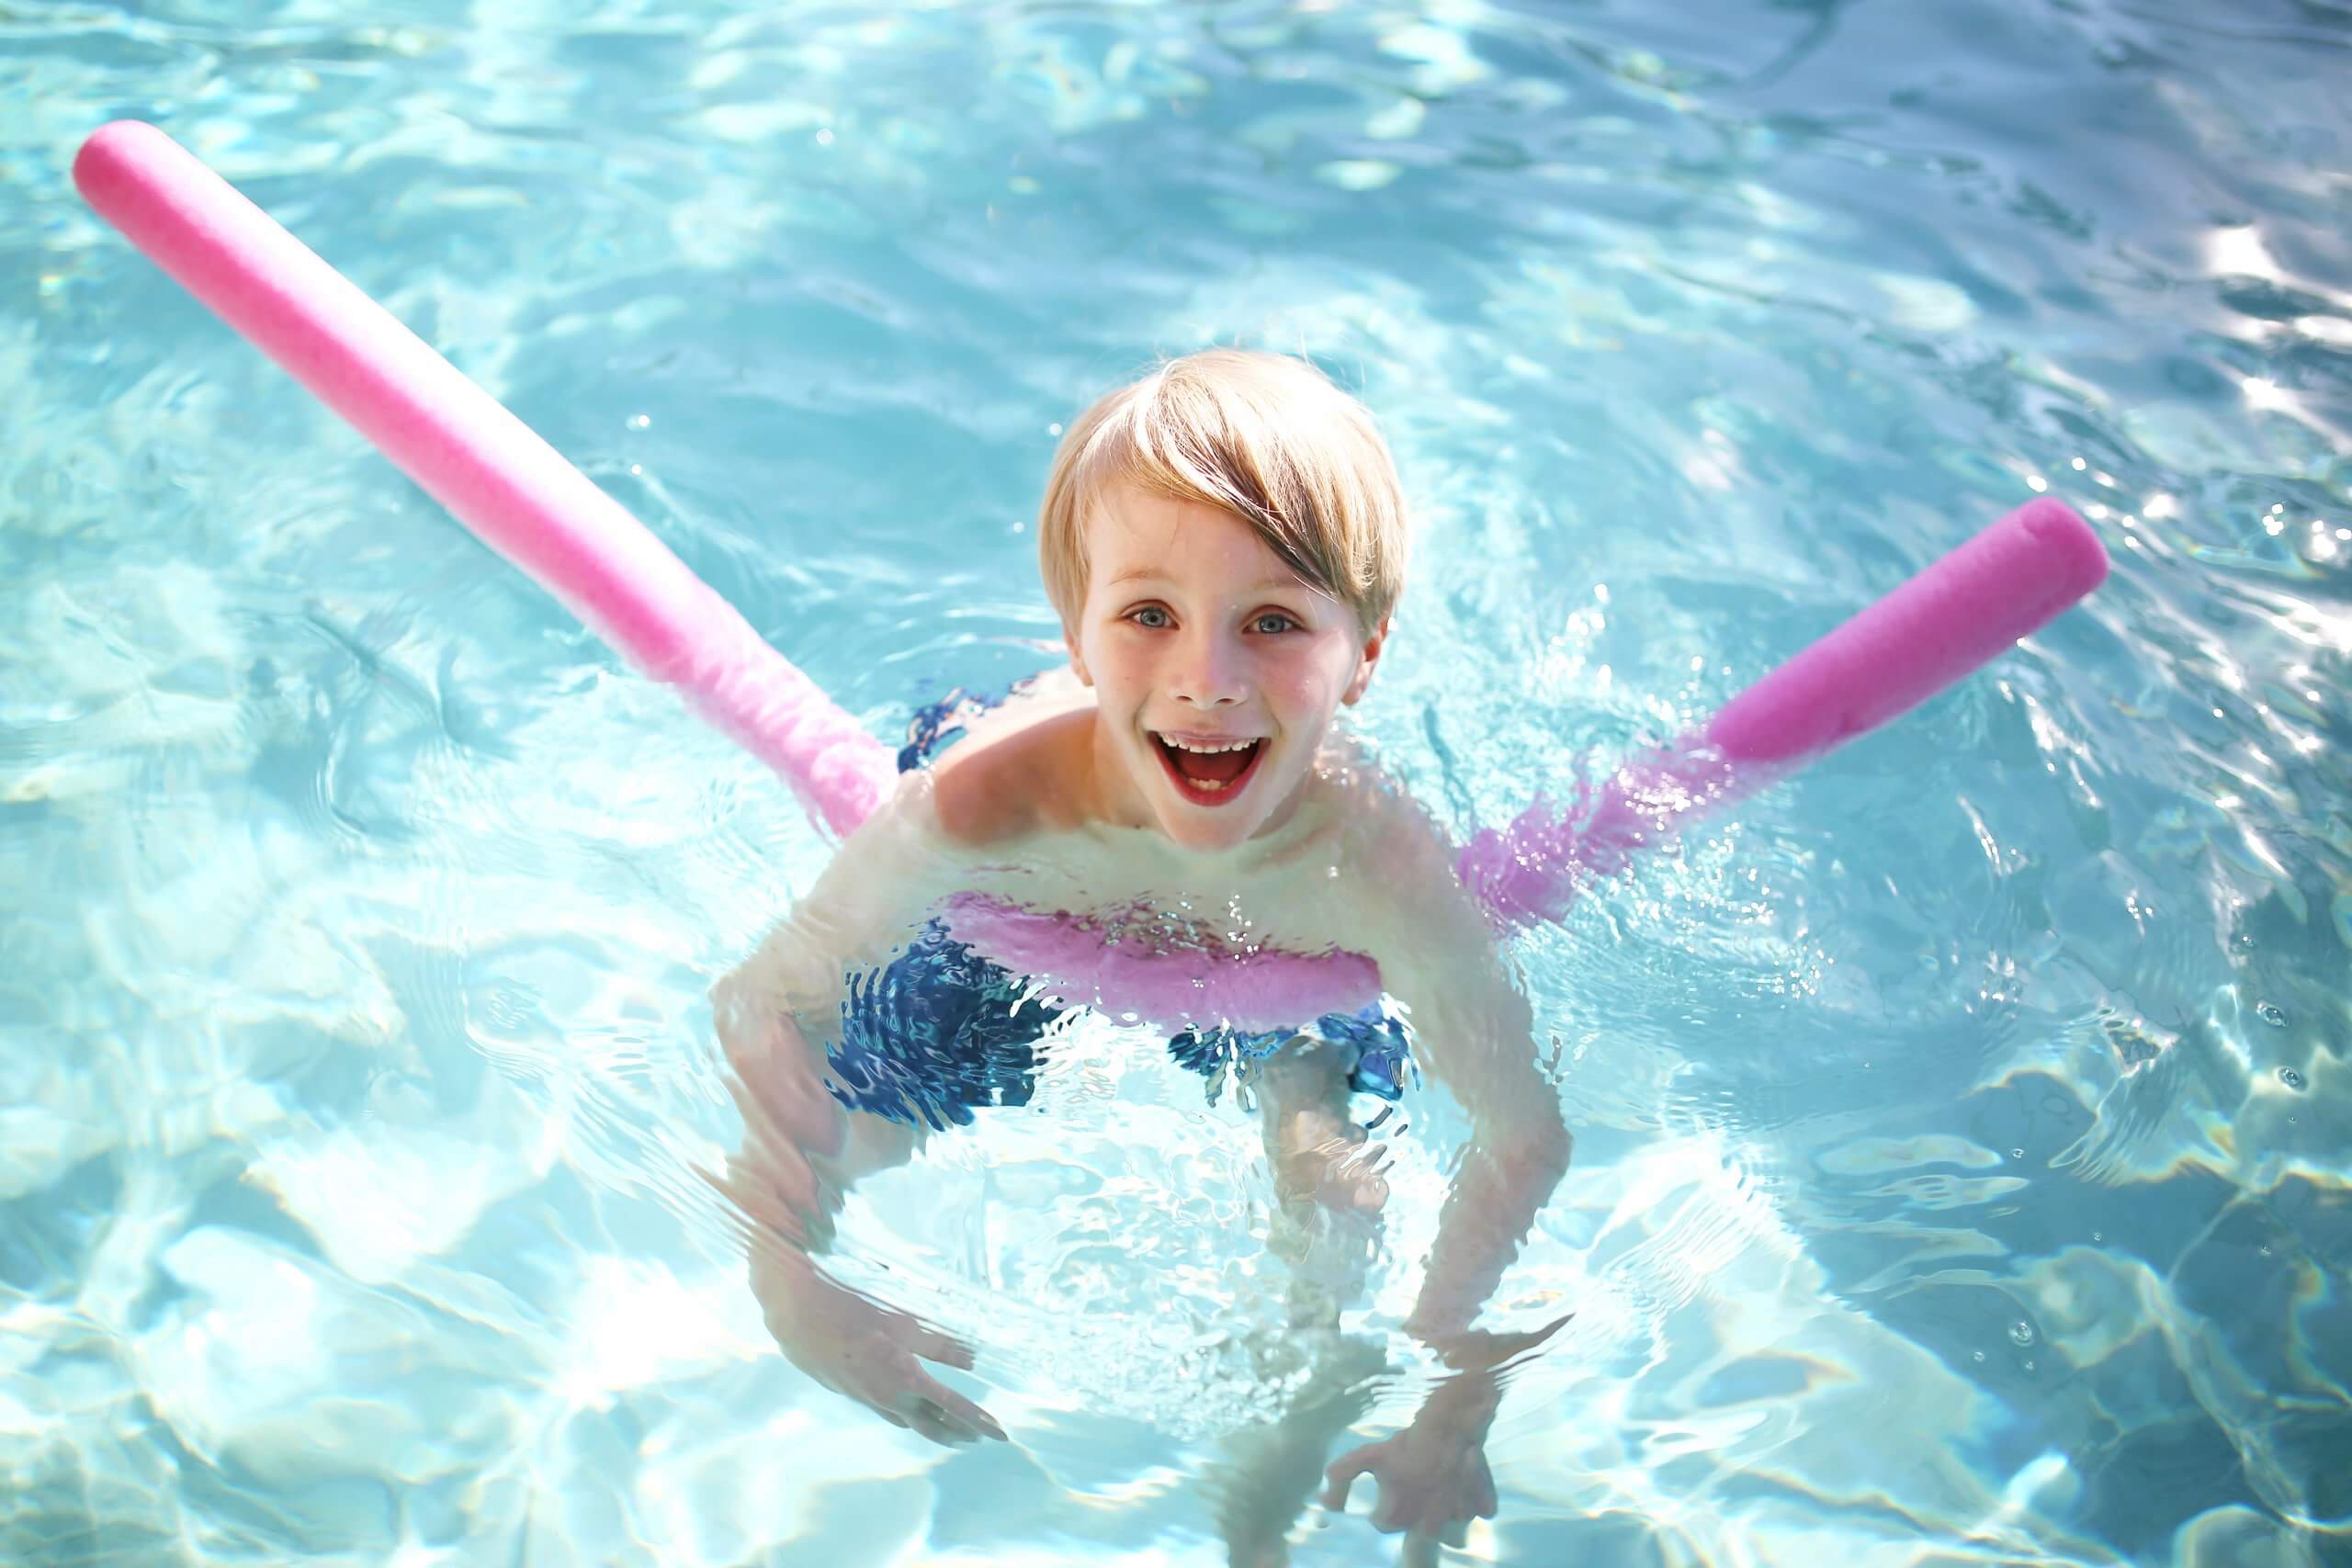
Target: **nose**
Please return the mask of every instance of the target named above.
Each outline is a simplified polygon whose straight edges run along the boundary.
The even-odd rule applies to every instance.
[[[1197,630],[1184,637],[1170,672],[1170,694],[1179,702],[1199,708],[1214,708],[1239,705],[1247,694],[1246,660],[1243,651],[1220,629]]]

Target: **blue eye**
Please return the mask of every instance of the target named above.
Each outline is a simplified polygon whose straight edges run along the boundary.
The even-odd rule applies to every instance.
[[[1252,623],[1253,629],[1262,634],[1273,635],[1295,629],[1298,624],[1286,615],[1271,612],[1257,616]]]
[[[1162,629],[1173,624],[1166,609],[1156,605],[1146,605],[1131,613],[1129,618],[1138,625],[1149,629]]]

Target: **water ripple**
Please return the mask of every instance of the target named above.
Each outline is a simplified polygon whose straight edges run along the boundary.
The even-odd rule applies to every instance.
[[[1436,1373],[1395,1341],[1459,1131],[1442,1100],[1414,1111],[1384,1235],[1277,1237],[1250,1121],[1176,1096],[1123,1031],[1080,1032],[1034,1119],[1001,1119],[861,1192],[843,1220],[843,1272],[989,1345],[975,1380],[1025,1447],[940,1461],[817,1393],[769,1351],[707,1171],[737,1137],[701,996],[824,862],[826,847],[764,776],[607,657],[121,246],[67,191],[71,148],[104,118],[149,116],[198,149],[569,451],[879,732],[947,684],[1003,684],[1049,659],[1058,630],[1028,582],[1034,491],[1061,420],[1152,354],[1238,340],[1311,351],[1378,409],[1421,507],[1415,583],[1363,730],[1462,829],[1684,729],[1792,651],[2030,494],[2080,506],[2117,558],[2101,593],[1972,682],[1598,890],[1516,953],[1578,1143],[1577,1168],[1497,1301],[1504,1319],[1577,1314],[1560,1348],[1519,1373],[1492,1447],[1504,1508],[1471,1542],[1489,1561],[2315,1560],[2352,1526],[2330,1442],[2347,1418],[2345,952],[2352,946],[2352,269],[2339,97],[2352,21],[2319,4],[1549,6],[1094,6],[412,10],[367,25],[309,3],[72,4],[1,17],[0,254],[28,284],[0,313],[0,876],[1,1301],[2,1554],[66,1561],[417,1551],[607,1561],[1077,1561],[1050,1519],[1102,1527],[1084,1562],[1205,1549],[1210,1516],[1291,1486],[1245,1430],[1278,1394],[1385,1432]],[[1283,1327],[1295,1268],[1359,1300],[1344,1333],[1311,1345]],[[1295,1540],[1293,1562],[1363,1562],[1360,1519]]]

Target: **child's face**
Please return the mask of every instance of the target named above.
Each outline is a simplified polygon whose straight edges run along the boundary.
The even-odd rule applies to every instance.
[[[1358,701],[1369,682],[1386,627],[1366,637],[1348,605],[1300,581],[1246,522],[1221,508],[1155,495],[1122,484],[1105,495],[1089,524],[1090,574],[1085,602],[1069,632],[1076,673],[1097,692],[1100,713],[1095,749],[1113,807],[1124,820],[1154,825],[1184,848],[1229,848],[1285,819],[1302,793],[1336,708]]]

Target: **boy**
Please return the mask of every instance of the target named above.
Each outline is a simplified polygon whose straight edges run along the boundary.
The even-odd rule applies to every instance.
[[[1070,428],[1056,457],[1040,517],[1040,564],[1070,653],[1070,667],[975,721],[963,741],[851,836],[807,898],[717,994],[718,1028],[737,1077],[748,1136],[726,1185],[757,1227],[752,1275],[770,1326],[789,1359],[817,1380],[943,1443],[1004,1434],[982,1410],[927,1375],[918,1357],[969,1367],[967,1347],[831,1281],[811,1259],[851,1180],[909,1156],[933,1125],[969,1119],[972,1106],[1024,1098],[1037,1003],[1024,1038],[1012,977],[933,925],[910,945],[910,925],[952,894],[978,892],[1039,911],[1091,911],[1199,944],[1364,953],[1415,1020],[1415,1064],[1455,1096],[1473,1123],[1408,1328],[1457,1369],[1405,1431],[1332,1464],[1327,1502],[1339,1506],[1356,1475],[1378,1478],[1377,1526],[1430,1540],[1495,1506],[1482,1449],[1504,1361],[1548,1336],[1488,1337],[1469,1327],[1566,1165],[1570,1145],[1554,1089],[1535,1066],[1529,1014],[1434,826],[1331,730],[1337,710],[1362,698],[1383,653],[1405,566],[1405,511],[1390,456],[1364,410],[1301,360],[1222,349],[1179,359],[1102,400]],[[1283,1212],[1375,1213],[1386,1194],[1376,1148],[1347,1115],[1347,1094],[1398,1031],[1374,1011],[1250,1042],[1233,1054],[1256,1091]],[[1237,1561],[1280,1561],[1280,1534],[1227,1521]],[[1187,909],[1216,910],[1216,929],[1184,927]],[[925,1049],[894,1054],[893,1038],[912,1030]]]

